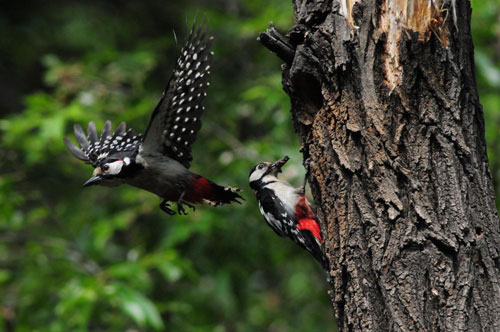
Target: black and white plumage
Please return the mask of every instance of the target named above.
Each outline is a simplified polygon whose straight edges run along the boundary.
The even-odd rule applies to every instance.
[[[163,153],[176,160],[189,169],[191,158],[191,145],[196,139],[197,134],[201,126],[201,116],[205,108],[202,103],[206,95],[206,90],[209,85],[209,79],[213,52],[210,51],[213,37],[207,37],[207,30],[202,21],[198,29],[193,28],[189,37],[181,51],[175,66],[173,74],[161,99],[153,112],[144,138],[143,149],[153,152]]]
[[[305,249],[326,269],[328,268],[328,261],[323,253],[321,246],[322,242],[321,231],[315,215],[312,206],[304,194],[304,187],[296,188],[285,182],[278,179],[277,176],[281,171],[282,166],[289,160],[288,156],[273,163],[265,162],[261,162],[254,166],[251,171],[249,177],[249,183],[256,196],[260,211],[269,226],[274,230],[277,235],[288,237],[300,246]]]
[[[203,101],[206,95],[206,90],[209,85],[210,65],[213,54],[210,50],[213,38],[208,36],[206,23],[202,21],[198,27],[196,20],[181,51],[166,89],[154,110],[144,136],[137,134],[130,128],[127,132],[125,123],[121,123],[113,133],[110,120],[106,122],[99,138],[94,122],[89,123],[86,137],[81,125],[75,125],[74,130],[79,147],[68,139],[64,139],[66,145],[75,157],[95,167],[94,174],[83,186],[95,185],[114,186],[126,183],[154,193],[163,198],[160,208],[168,214],[175,214],[168,202],[176,201],[178,214],[186,214],[183,204],[194,209],[194,203],[206,203],[216,206],[238,201],[241,196],[236,192],[240,189],[220,186],[188,170],[192,159],[191,148],[201,127],[201,117],[204,110]]]
[[[75,124],[74,129],[75,137],[80,147],[79,149],[73,142],[64,137],[64,141],[68,149],[79,159],[96,167],[101,161],[105,160],[108,156],[117,154],[137,151],[142,141],[142,135],[138,135],[130,128],[127,132],[125,122],[122,122],[117,128],[113,134],[111,134],[111,121],[106,121],[102,132],[99,139],[98,137],[97,130],[94,122],[90,122],[88,128],[86,137],[80,124]]]

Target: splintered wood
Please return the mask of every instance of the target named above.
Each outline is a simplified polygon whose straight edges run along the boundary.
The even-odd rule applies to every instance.
[[[448,18],[452,16],[456,27],[456,17],[455,0],[385,0],[382,1],[379,20],[379,27],[386,37],[386,43],[385,47],[386,55],[384,60],[386,83],[391,91],[400,83],[402,74],[402,68],[399,61],[399,43],[403,33],[407,33],[407,37],[411,38],[410,32],[416,33],[418,40],[422,42],[427,42],[433,34],[445,48],[448,46],[448,31],[445,24]],[[354,6],[358,0],[340,0],[340,12],[352,26],[357,27],[352,15]]]

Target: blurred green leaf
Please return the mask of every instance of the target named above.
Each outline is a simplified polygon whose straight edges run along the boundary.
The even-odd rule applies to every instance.
[[[106,288],[106,292],[108,296],[113,297],[113,301],[129,316],[140,326],[151,326],[157,330],[161,330],[164,326],[160,316],[154,304],[147,298],[139,292],[128,287],[127,285],[119,283],[114,283]]]

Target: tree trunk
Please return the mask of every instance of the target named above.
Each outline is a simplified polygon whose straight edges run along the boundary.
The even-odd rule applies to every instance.
[[[301,142],[304,158],[311,158],[310,182],[325,240],[325,250],[331,264],[331,296],[340,331],[500,331],[500,231],[484,136],[484,121],[475,83],[473,63],[473,47],[470,31],[470,1],[384,0],[293,0],[296,25],[289,31],[289,49],[283,46],[280,57],[288,62],[283,68],[283,85],[292,102],[292,118]]]

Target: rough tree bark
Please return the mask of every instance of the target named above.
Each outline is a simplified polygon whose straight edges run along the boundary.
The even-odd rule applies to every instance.
[[[283,39],[272,29],[261,35],[261,41],[283,59],[283,85],[292,102],[292,118],[301,142],[304,157],[312,159],[310,181],[325,239],[325,249],[331,263],[331,298],[341,331],[500,331],[500,231],[484,136],[484,121],[475,83],[473,63],[473,47],[470,31],[470,1],[442,0],[292,0],[296,24]]]

